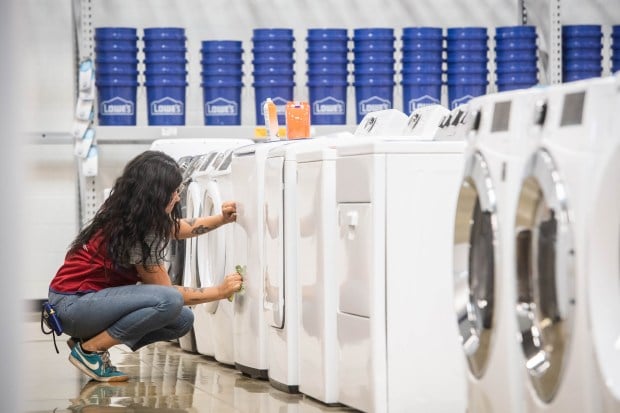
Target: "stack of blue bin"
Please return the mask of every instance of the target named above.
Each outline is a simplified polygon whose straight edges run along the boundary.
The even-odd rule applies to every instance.
[[[264,124],[264,104],[269,97],[277,107],[278,121],[281,125],[285,125],[285,112],[287,102],[292,101],[295,83],[294,78],[294,37],[292,29],[284,28],[254,28],[252,40],[253,44],[253,70],[255,98],[256,124]]]
[[[347,29],[332,28],[324,29],[308,29],[307,44],[307,70],[311,120],[311,124],[346,124],[346,112],[348,77],[348,64],[349,40]]]
[[[148,113],[148,125],[184,125],[186,112],[186,93],[187,81],[186,38],[184,29],[175,27],[163,27],[159,28],[144,28],[145,82],[147,91]]]
[[[95,29],[95,66],[96,84],[98,96],[98,121],[100,125],[136,125],[136,99],[138,82],[137,33],[136,28],[120,27],[101,27]]]
[[[394,46],[395,38],[393,28],[354,28],[353,39],[354,46],[353,51],[354,56],[353,63],[354,84],[356,100],[356,123],[360,123],[366,114],[373,111],[389,109],[393,107],[394,78],[395,72]]]
[[[620,25],[612,25],[611,44],[612,51],[611,62],[611,72],[614,73],[620,70]]]
[[[441,103],[443,36],[441,28],[429,27],[409,27],[403,28],[402,37],[402,60],[401,79],[403,98],[403,111],[408,114],[423,106]]]
[[[507,26],[496,28],[495,43],[496,82],[498,91],[505,91],[532,87],[538,83],[537,54],[537,35],[535,26]]]
[[[201,74],[203,94],[204,120],[204,125],[241,125],[241,96],[243,72],[243,56],[242,42],[233,40],[208,40],[201,43],[201,60],[202,70]]]
[[[562,29],[562,82],[568,82],[602,76],[602,29],[601,25],[564,25]]]
[[[447,55],[447,79],[449,107],[453,109],[460,105],[464,104],[474,97],[486,94],[488,83],[488,36],[486,27],[468,27],[458,28],[447,28],[447,41],[446,45]]]

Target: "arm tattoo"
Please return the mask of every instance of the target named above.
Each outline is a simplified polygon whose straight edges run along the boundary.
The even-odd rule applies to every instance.
[[[191,233],[195,235],[200,235],[205,233],[211,230],[211,228],[206,226],[205,226],[202,225],[192,229]]]
[[[182,287],[180,286],[184,293],[201,293],[205,291],[205,289],[204,288]],[[197,298],[193,297],[188,299],[187,304],[192,305],[199,304],[203,302],[203,301]]]

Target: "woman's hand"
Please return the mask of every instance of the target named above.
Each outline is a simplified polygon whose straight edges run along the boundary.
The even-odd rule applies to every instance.
[[[231,296],[235,293],[241,290],[243,283],[242,277],[239,273],[235,272],[230,274],[226,275],[222,283],[219,287],[221,294],[221,298],[227,298]]]
[[[222,214],[223,224],[232,223],[230,222],[235,222],[237,217],[236,203],[232,201],[222,202],[222,208],[221,206]]]

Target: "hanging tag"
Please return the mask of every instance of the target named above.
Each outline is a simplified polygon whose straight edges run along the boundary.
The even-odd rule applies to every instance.
[[[74,155],[82,158],[86,158],[89,153],[91,147],[93,143],[95,133],[94,130],[89,128],[81,139],[76,140],[76,143],[74,149]]]
[[[81,120],[90,120],[91,114],[93,110],[93,100],[84,100],[79,97],[76,105],[75,118]]]
[[[98,172],[98,151],[96,145],[92,145],[88,153],[87,157],[83,160],[81,164],[82,172],[83,176],[88,177],[92,177],[97,176]]]
[[[73,125],[72,136],[77,139],[82,139],[87,131],[90,124],[90,120],[87,120],[75,119]]]
[[[94,75],[93,65],[91,60],[86,60],[80,63],[79,74],[78,82],[80,91],[84,90],[85,91],[91,89],[93,85]]]

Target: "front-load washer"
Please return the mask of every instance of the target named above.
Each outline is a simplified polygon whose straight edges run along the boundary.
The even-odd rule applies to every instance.
[[[225,275],[223,266],[218,263],[223,262],[226,232],[232,225],[227,225],[211,231],[204,235],[194,238],[191,247],[191,279],[195,284],[195,288],[204,288],[216,286],[222,283]],[[195,172],[188,190],[196,195],[189,198],[188,209],[192,209],[197,212],[196,216],[209,216],[221,214],[222,201],[230,201],[230,199],[222,200],[218,194],[214,194],[212,178],[224,163],[230,163],[230,157],[234,148],[253,143],[253,141],[237,139],[234,147],[220,150],[208,167]],[[196,342],[198,352],[204,355],[215,357],[215,343],[219,334],[226,334],[226,331],[216,328],[213,324],[210,315],[215,312],[221,301],[217,300],[208,303],[200,304],[194,307]],[[232,326],[228,326],[229,331]]]
[[[234,223],[214,231],[210,232],[204,237],[199,237],[197,243],[198,254],[197,258],[198,270],[202,278],[207,277],[203,282],[207,284],[219,284],[225,275],[235,272],[235,267],[232,257],[234,245],[233,235]],[[233,336],[233,303],[228,300],[220,300],[204,307],[205,312],[212,329],[213,349],[214,357],[218,362],[229,365],[234,365]],[[234,149],[229,149],[224,152],[224,156],[218,168],[211,173],[205,189],[203,200],[203,206],[205,210],[221,211],[222,202],[233,200],[230,179],[232,155]]]
[[[200,157],[192,166],[187,187],[185,218],[193,219],[204,216],[216,214],[212,207],[204,208],[203,203],[204,195],[210,175],[214,170],[218,168],[223,159],[225,150],[238,147],[253,142],[248,139],[227,139],[219,144],[217,148]],[[213,287],[212,279],[200,271],[206,269],[202,265],[198,268],[198,242],[207,236],[203,235],[198,237],[193,237],[186,240],[186,249],[183,285],[193,288]],[[214,302],[193,306],[195,319],[193,329],[195,337],[195,352],[209,356],[214,356],[213,329],[203,307],[213,306]],[[180,340],[181,347],[185,349],[186,345],[185,340]],[[214,232],[220,231],[216,228]]]
[[[180,195],[181,201],[180,201],[183,219],[192,220],[198,217],[200,212],[198,208],[200,193],[200,187],[193,181],[193,177],[202,170],[207,170],[219,151],[213,150],[205,154],[195,156],[187,168],[184,181],[189,183]],[[194,249],[195,238],[183,239],[185,255],[183,260],[184,264],[181,285],[190,288],[195,288],[197,283],[194,277],[194,272],[192,268],[195,264],[194,255]],[[186,335],[179,338],[179,344],[182,350],[194,353],[198,353],[198,340],[196,334],[196,319],[192,328]],[[196,306],[189,306],[192,310]]]
[[[587,277],[586,282],[588,314],[594,357],[595,374],[600,374],[604,385],[601,401],[597,407],[600,412],[620,412],[620,253],[620,192],[616,189],[620,180],[620,118],[616,116],[611,128],[611,138],[604,146],[599,156],[595,157],[592,166],[595,175],[591,183],[591,195],[587,197],[586,212],[586,271]],[[609,107],[620,108],[619,99]],[[618,86],[620,92],[620,75],[616,75]]]
[[[519,324],[519,339],[523,355],[524,391],[525,409],[530,412],[601,412],[606,386],[596,361],[594,339],[602,337],[593,334],[589,308],[588,289],[591,276],[587,271],[587,235],[588,199],[594,175],[592,166],[611,137],[611,123],[617,103],[615,79],[609,77],[563,84],[547,88],[548,106],[540,147],[530,158],[524,171],[515,214],[515,234],[516,251],[515,262],[517,278],[516,316]]]
[[[267,326],[263,309],[264,284],[262,271],[263,265],[263,242],[264,220],[263,215],[265,162],[269,150],[277,146],[289,144],[290,140],[260,142],[239,148],[234,151],[231,165],[232,189],[232,197],[237,204],[237,217],[234,229],[233,265],[245,267],[244,292],[234,294],[233,340],[235,367],[248,377],[268,379]]]
[[[538,148],[545,105],[543,89],[529,89],[487,95],[473,99],[468,103],[469,125],[466,132],[468,143],[456,210],[453,252],[453,275],[454,301],[462,348],[468,368],[464,372],[467,388],[468,411],[483,412],[496,412],[500,411],[523,412],[522,387],[520,373],[520,351],[516,340],[517,328],[514,305],[516,295],[513,268],[514,257],[513,226],[516,197],[524,167],[529,157]]]
[[[286,392],[295,393],[299,390],[299,317],[298,307],[301,300],[298,287],[297,266],[298,251],[297,247],[298,231],[297,211],[299,207],[297,203],[297,154],[303,150],[310,150],[338,144],[338,135],[296,140],[287,145],[277,147],[270,150],[265,163],[264,230],[264,260],[263,273],[264,291],[263,302],[268,330],[268,351],[269,380],[273,387]]]
[[[420,141],[404,138],[378,138],[373,141],[345,144],[338,146],[336,164],[337,237],[335,244],[336,275],[338,279],[336,319],[339,361],[339,402],[363,411],[465,411],[464,363],[458,344],[458,332],[452,309],[451,263],[449,258],[452,248],[453,227],[451,223],[463,160],[464,141]]]
[[[164,152],[176,160],[183,172],[185,181],[187,174],[191,172],[186,172],[191,162],[196,155],[204,154],[214,149],[221,147],[227,147],[234,140],[221,138],[167,138],[154,140],[149,149]],[[173,285],[181,285],[184,271],[185,249],[185,240],[171,240],[166,253],[167,261],[167,269]],[[185,205],[186,193],[181,194],[181,202],[177,205],[181,210],[181,215],[184,216],[185,212]]]

